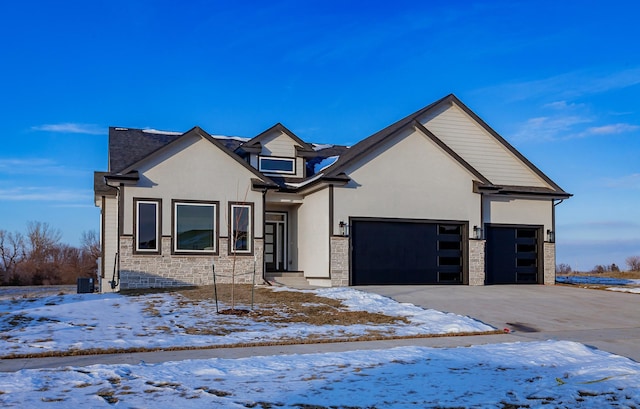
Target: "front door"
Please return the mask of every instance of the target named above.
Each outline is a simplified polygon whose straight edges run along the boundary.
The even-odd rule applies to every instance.
[[[287,271],[286,230],[286,213],[274,212],[266,212],[264,241],[265,239],[265,261],[267,271]]]

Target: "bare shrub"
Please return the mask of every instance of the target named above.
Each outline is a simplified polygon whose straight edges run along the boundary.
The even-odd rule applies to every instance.
[[[625,259],[625,261],[631,271],[640,271],[640,256],[631,256]]]

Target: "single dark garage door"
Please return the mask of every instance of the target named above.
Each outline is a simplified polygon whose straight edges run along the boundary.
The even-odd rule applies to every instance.
[[[492,226],[487,226],[486,232],[487,260],[487,269],[486,284],[533,284],[538,283],[539,273],[538,248],[539,244],[538,238],[540,229],[535,227]]]
[[[418,221],[352,220],[350,229],[351,243],[351,281],[352,285],[431,284],[460,284],[463,280],[463,238],[464,225],[459,223],[438,223]]]

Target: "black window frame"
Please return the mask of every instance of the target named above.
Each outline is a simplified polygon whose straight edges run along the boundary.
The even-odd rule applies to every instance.
[[[258,170],[264,173],[281,174],[292,175],[296,174],[296,158],[287,157],[267,156],[258,156]],[[263,166],[263,160],[269,160],[285,162],[289,162],[292,164],[291,171],[287,170],[281,170],[265,169]]]
[[[195,200],[172,199],[172,254],[179,255],[203,255],[208,256],[213,255],[217,255],[219,250],[219,201]],[[213,208],[212,214],[214,218],[213,223],[213,231],[212,238],[213,249],[206,249],[202,250],[192,249],[178,249],[178,215],[177,208],[182,205],[187,206],[209,206]]]
[[[133,254],[143,254],[156,255],[161,254],[162,248],[162,199],[154,198],[133,198],[134,208],[134,216],[133,224],[134,222],[133,234],[134,238],[133,249]],[[156,236],[155,240],[156,244],[155,248],[141,248],[139,240],[141,236],[140,231],[141,224],[140,221],[140,205],[147,205],[151,204],[155,206],[156,213],[155,217],[156,221],[155,226],[156,230],[155,235]]]
[[[255,225],[254,210],[254,204],[250,202],[228,202],[228,219],[229,223],[228,236],[229,240],[228,251],[229,255],[254,255],[254,248],[253,243],[255,235],[254,234]],[[249,224],[247,234],[248,234],[247,241],[248,249],[239,251],[235,249],[234,238],[235,231],[234,222],[234,207],[245,207],[249,208]]]

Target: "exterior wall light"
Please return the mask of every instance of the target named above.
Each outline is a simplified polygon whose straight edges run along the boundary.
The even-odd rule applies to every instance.
[[[555,242],[555,232],[549,229],[548,228],[547,233],[548,242],[552,243]]]
[[[473,228],[474,238],[479,240],[482,239],[482,228],[476,225],[474,225]]]
[[[339,234],[342,236],[348,236],[349,232],[349,225],[343,221],[341,220],[339,223]]]

